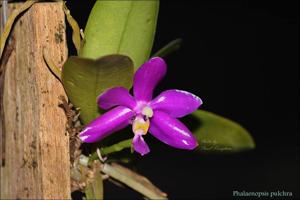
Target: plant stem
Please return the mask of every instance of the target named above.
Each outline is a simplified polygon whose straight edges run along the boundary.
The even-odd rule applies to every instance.
[[[100,149],[102,155],[106,155],[123,150],[123,149],[130,148],[131,146],[132,139],[127,139],[129,140],[125,140],[108,147],[104,147]],[[88,162],[92,162],[97,159],[98,159],[98,157],[97,152],[94,152],[90,157],[90,161]]]

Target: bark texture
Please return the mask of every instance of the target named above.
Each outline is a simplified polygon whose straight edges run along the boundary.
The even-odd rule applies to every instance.
[[[2,72],[0,72],[1,114],[1,122],[2,126],[0,131],[1,147],[0,151],[1,155],[1,199],[70,199],[70,183],[69,138],[65,131],[66,118],[63,110],[58,106],[60,102],[58,96],[65,95],[62,85],[60,83],[48,69],[43,59],[43,49],[45,48],[49,56],[57,66],[62,66],[67,57],[67,50],[65,32],[65,23],[62,2],[57,2],[53,3],[36,3],[17,20],[11,34],[9,43],[8,43],[1,59],[1,64]],[[9,6],[15,7],[19,4],[14,4]]]

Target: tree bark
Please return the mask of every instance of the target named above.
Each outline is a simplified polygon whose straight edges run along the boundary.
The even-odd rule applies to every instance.
[[[66,118],[64,112],[59,106],[58,95],[65,95],[64,90],[61,84],[48,69],[43,59],[43,49],[46,48],[49,56],[57,66],[61,67],[67,57],[67,50],[65,32],[66,27],[65,24],[62,2],[57,2],[53,3],[36,3],[17,20],[12,31],[9,42],[1,59],[0,85],[1,123],[0,129],[1,181],[1,199],[70,199],[70,173],[69,150],[69,138],[65,130]],[[19,5],[13,4],[13,8]]]

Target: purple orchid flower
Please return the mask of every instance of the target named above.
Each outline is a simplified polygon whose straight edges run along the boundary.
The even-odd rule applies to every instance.
[[[200,98],[188,92],[174,89],[165,91],[152,100],[153,91],[156,86],[165,75],[167,69],[166,64],[162,58],[158,57],[154,57],[142,65],[136,72],[134,78],[133,89],[134,97],[130,95],[129,91],[122,87],[116,87],[109,89],[98,97],[98,104],[101,109],[112,109],[97,118],[85,127],[79,136],[83,142],[92,143],[100,140],[112,133],[124,128],[131,123],[134,136],[132,144],[135,151],[143,155],[147,154],[150,150],[143,137],[149,131],[152,135],[166,144],[176,148],[191,150],[198,146],[197,140],[183,123],[176,119],[191,113],[197,109],[202,103]]]

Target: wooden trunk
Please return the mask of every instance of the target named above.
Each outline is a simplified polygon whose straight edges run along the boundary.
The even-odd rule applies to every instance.
[[[1,59],[0,85],[1,121],[0,133],[1,175],[1,199],[70,199],[70,182],[69,139],[65,131],[66,118],[63,110],[58,106],[60,102],[58,98],[59,95],[66,95],[61,84],[48,69],[43,59],[43,48],[46,48],[50,57],[57,66],[62,66],[67,57],[67,50],[65,32],[66,27],[65,22],[62,2],[54,2],[52,3],[37,3],[24,13],[17,19],[10,36],[10,40]],[[10,7],[18,7],[20,4],[11,4]]]

